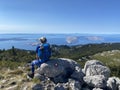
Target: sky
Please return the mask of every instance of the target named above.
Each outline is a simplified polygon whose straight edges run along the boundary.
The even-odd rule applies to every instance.
[[[120,34],[120,0],[0,0],[0,34],[3,33],[79,33],[98,34]]]

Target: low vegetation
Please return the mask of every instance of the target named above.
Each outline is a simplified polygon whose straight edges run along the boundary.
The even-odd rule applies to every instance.
[[[78,62],[83,67],[86,60],[95,59],[99,60],[101,61],[111,69],[112,73],[111,75],[114,75],[120,77],[120,68],[119,70],[120,64],[120,51],[119,53],[120,47],[120,43],[104,43],[100,44],[95,44],[79,45],[75,46],[59,45],[52,45],[52,59],[55,58],[69,58],[74,60]],[[13,47],[11,49],[7,50],[0,50],[0,70],[7,68],[14,69],[18,68],[20,66],[24,66],[28,63],[35,59],[35,51],[25,50],[17,49]],[[3,77],[1,76],[0,76],[1,78]],[[18,72],[17,70],[16,72]]]
[[[101,61],[110,68],[112,73],[111,74],[112,76],[116,76],[120,77],[119,74],[120,76],[120,50],[113,50],[111,51],[105,51],[101,53],[96,54],[91,57],[94,59],[96,59]]]

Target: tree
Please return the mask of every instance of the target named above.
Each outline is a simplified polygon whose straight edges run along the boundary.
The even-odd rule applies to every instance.
[[[12,55],[16,55],[16,52],[14,46],[12,46]]]

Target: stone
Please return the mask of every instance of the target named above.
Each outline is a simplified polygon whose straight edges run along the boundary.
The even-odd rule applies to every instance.
[[[11,86],[5,89],[6,90],[16,90],[18,86],[19,85],[13,85],[15,86]]]
[[[110,77],[107,82],[107,86],[109,90],[120,90],[120,79],[116,77]]]
[[[69,79],[69,89],[72,90],[81,90],[81,83],[78,81],[72,80],[74,79]]]
[[[107,78],[109,78],[110,74],[110,69],[102,64],[101,62],[94,60],[90,60],[92,61],[87,61],[84,68],[84,73],[85,71],[86,76],[90,76],[99,75],[103,75]]]
[[[4,86],[0,85],[0,89],[4,88]]]
[[[34,76],[34,78],[41,80],[39,81],[44,81],[45,80],[45,76],[43,75],[38,74],[40,73],[36,73]]]
[[[106,78],[102,75],[97,75],[93,76],[85,76],[84,79],[85,83],[91,87],[100,88],[106,88],[107,84]]]
[[[105,89],[97,88],[93,88],[93,90],[103,90]]]
[[[71,76],[71,78],[72,78],[79,81],[81,84],[82,86],[84,82],[83,79],[84,75],[85,77],[84,73],[83,73],[81,68],[77,66],[76,65],[75,70]]]
[[[54,89],[55,90],[67,90],[66,86],[65,88],[64,85],[59,83],[59,84],[56,85]]]
[[[88,88],[83,88],[80,90],[91,90]]]
[[[119,78],[115,78],[111,79],[110,77],[109,79],[110,73],[110,69],[103,64],[102,62],[95,60],[87,61],[85,65],[84,69],[81,69],[80,65],[76,62],[70,59],[62,58],[58,58],[60,59],[51,60],[47,62],[42,64],[36,71],[35,77],[34,78],[40,79],[41,82],[38,84],[34,84],[36,85],[32,86],[32,90],[119,90],[120,88],[120,83]],[[115,81],[113,80],[114,79],[115,79]]]
[[[86,62],[84,66],[84,70],[83,68],[84,73],[86,73],[86,70],[90,67],[88,66],[95,65],[105,65],[103,63],[97,60],[90,60]]]
[[[74,60],[63,58],[59,58],[61,59],[51,60],[47,62],[42,64],[37,72],[41,75],[43,75],[47,77],[52,78],[50,79],[56,83],[60,83],[58,82],[63,83],[64,83],[68,81],[68,79],[72,74],[75,70],[75,68],[77,65],[80,69],[80,65],[75,62]]]
[[[32,86],[32,90],[44,90],[43,85],[39,84],[36,84]]]

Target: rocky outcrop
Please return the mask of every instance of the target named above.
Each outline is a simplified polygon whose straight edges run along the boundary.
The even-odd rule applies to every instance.
[[[73,78],[81,82],[82,85],[83,83],[83,77],[84,75],[81,68],[79,64],[76,64],[78,63],[74,61],[69,59],[59,58],[61,59],[53,60],[49,61],[41,65],[41,66],[38,71],[39,74],[45,76],[45,77],[49,77],[54,83],[63,83],[68,82],[69,77],[70,78]]]
[[[73,79],[69,79],[67,83],[59,83],[55,84],[55,83],[51,81],[47,82],[49,81],[45,82],[41,82],[40,84],[37,84],[33,85],[32,90],[81,90],[81,86],[80,82]]]
[[[80,65],[76,62],[75,61],[70,59],[60,58],[61,59],[51,60],[42,64],[41,67],[36,70],[34,78],[30,80],[26,78],[27,74],[27,73],[24,69],[26,68],[20,68],[17,70],[12,70],[14,71],[8,70],[9,73],[7,74],[4,70],[5,74],[4,75],[0,74],[1,75],[0,86],[0,90],[38,90],[120,90],[120,79],[117,77],[109,77],[110,75],[110,69],[107,67],[101,62],[97,60],[90,60],[86,62],[84,68],[82,69]],[[3,76],[6,74],[8,75],[7,76]],[[21,72],[22,69],[22,74]]]
[[[84,67],[82,70],[79,64],[73,60],[69,59],[61,58],[60,59],[52,60],[45,63],[41,65],[41,67],[37,70],[37,74],[35,74],[35,78],[36,78],[40,79],[41,83],[39,84],[34,85],[32,88],[34,90],[120,90],[120,79],[116,77],[110,77],[109,79],[110,73],[110,69],[107,67],[101,62],[97,60],[91,60],[86,62]]]
[[[47,62],[42,64],[38,70],[37,71],[36,70],[37,74],[35,74],[35,78],[37,78],[41,80],[42,81],[42,83],[43,81],[45,86],[43,86],[43,83],[41,85],[38,85],[33,86],[33,90],[37,90],[39,89],[35,89],[38,88],[38,86],[41,86],[39,87],[43,89],[40,90],[45,90],[45,88],[47,88],[49,85],[50,90],[69,90],[67,89],[74,90],[80,90],[82,86],[84,83],[83,79],[84,75],[84,73],[83,73],[81,68],[79,64],[73,60],[69,59],[62,58],[55,60],[51,60]]]
[[[82,69],[78,63],[73,60],[69,59],[61,58],[60,59],[52,60],[45,63],[41,65],[41,67],[37,70],[37,74],[34,76],[42,81],[41,82],[40,84],[37,84],[31,89],[36,90],[70,90],[120,90],[120,79],[116,77],[109,77],[110,75],[110,69],[107,67],[101,62],[97,60],[90,60],[86,62],[84,68]]]

